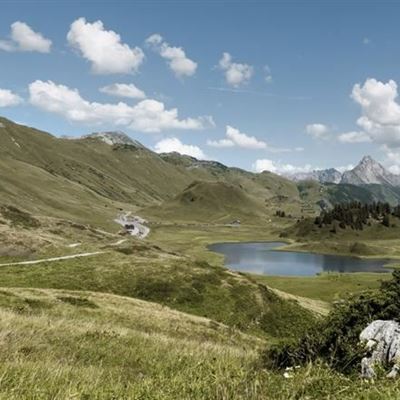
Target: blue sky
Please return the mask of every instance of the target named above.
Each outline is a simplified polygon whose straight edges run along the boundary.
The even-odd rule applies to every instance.
[[[206,1],[168,2],[112,2],[14,1],[3,1],[0,19],[0,115],[60,135],[77,136],[99,130],[121,130],[153,149],[161,151],[174,149],[247,169],[270,169],[276,172],[287,172],[354,164],[365,154],[371,154],[395,172],[400,172],[400,107],[396,99],[400,74],[400,47],[399,2],[324,1],[268,2],[216,2]],[[141,93],[123,85],[134,85]]]

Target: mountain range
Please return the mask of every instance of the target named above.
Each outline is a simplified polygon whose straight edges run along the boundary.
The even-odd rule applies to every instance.
[[[396,187],[400,186],[400,176],[392,173],[387,170],[370,156],[367,155],[363,157],[361,161],[352,169],[342,173],[333,168],[321,170],[315,170],[310,172],[285,175],[290,179],[297,182],[299,181],[310,180],[316,181],[322,183],[350,184],[359,186],[372,184],[385,185]]]
[[[113,226],[115,217],[121,210],[136,212],[159,221],[192,221],[227,223],[238,219],[255,223],[268,220],[279,208],[296,217],[313,212],[342,201],[355,200],[364,202],[387,201],[394,205],[400,202],[400,188],[396,175],[391,174],[369,157],[365,157],[356,168],[342,175],[334,169],[315,172],[312,177],[304,176],[297,182],[271,172],[254,173],[238,168],[229,167],[215,161],[205,161],[177,153],[158,154],[121,132],[98,132],[78,138],[59,138],[45,132],[0,118],[0,204],[15,206],[34,214],[62,218],[107,227]]]

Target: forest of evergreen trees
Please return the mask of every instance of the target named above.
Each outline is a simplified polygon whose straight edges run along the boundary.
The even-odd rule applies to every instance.
[[[332,232],[336,233],[338,227],[343,229],[350,228],[356,230],[363,230],[365,225],[371,225],[371,221],[376,221],[387,227],[390,227],[390,216],[400,218],[400,205],[393,207],[386,203],[379,202],[368,204],[364,204],[360,202],[349,202],[335,205],[333,209],[323,211],[315,219],[315,224],[320,227],[325,226],[332,226]]]

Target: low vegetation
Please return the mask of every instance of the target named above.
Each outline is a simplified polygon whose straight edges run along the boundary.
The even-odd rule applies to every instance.
[[[314,276],[299,277],[295,276],[253,276],[257,281],[269,286],[297,296],[301,296],[330,303],[351,297],[355,294],[368,290],[377,290],[381,286],[381,282],[391,278],[391,273],[324,273]]]
[[[269,349],[264,353],[264,361],[266,365],[280,368],[297,365],[302,365],[321,360],[332,368],[344,373],[351,373],[358,370],[361,359],[365,354],[365,350],[359,346],[359,334],[371,321],[378,319],[399,321],[400,309],[400,271],[395,270],[391,280],[382,282],[380,290],[371,292],[365,292],[335,305],[334,309],[326,319],[317,322],[304,336],[292,343],[286,343],[280,347],[276,346]]]

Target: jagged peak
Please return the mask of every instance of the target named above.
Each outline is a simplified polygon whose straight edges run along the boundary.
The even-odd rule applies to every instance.
[[[359,165],[361,164],[365,164],[363,165],[368,164],[379,164],[378,162],[369,155],[365,155],[361,160],[359,164]]]

